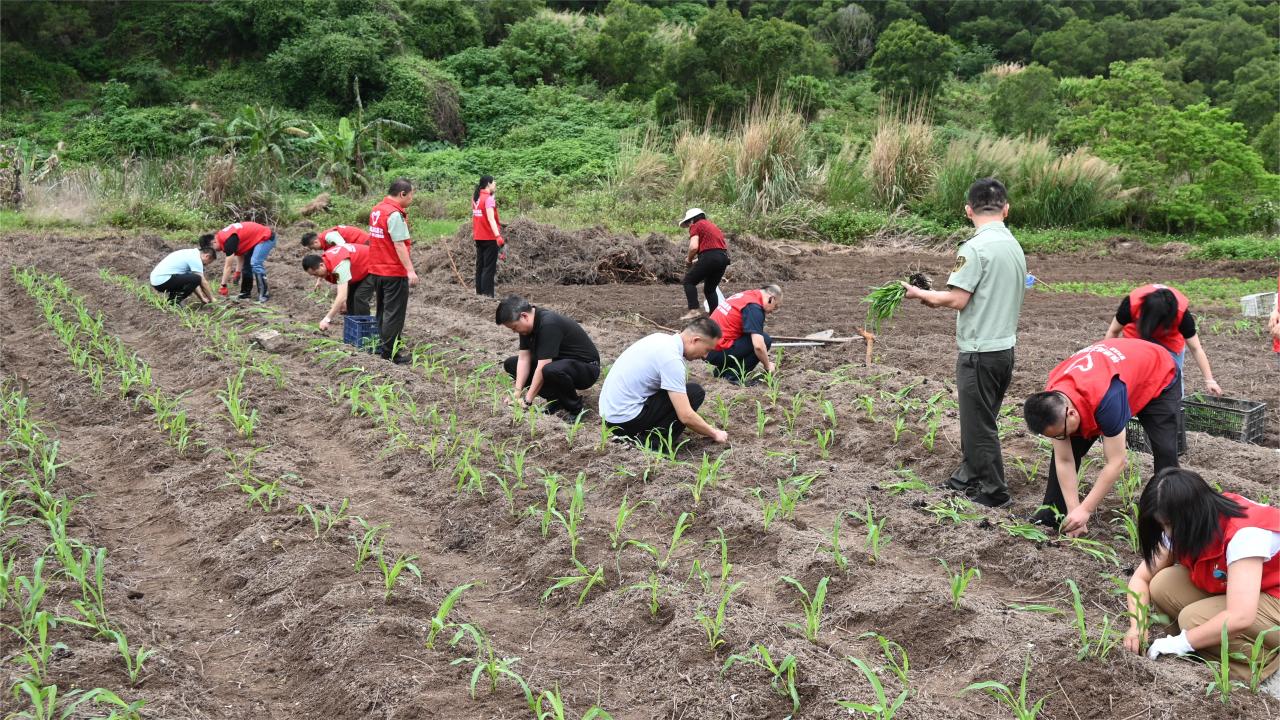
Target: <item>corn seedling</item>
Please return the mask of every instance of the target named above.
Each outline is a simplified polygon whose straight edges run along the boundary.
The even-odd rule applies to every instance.
[[[1259,692],[1259,688],[1263,678],[1262,672],[1280,653],[1280,646],[1268,647],[1265,641],[1265,636],[1271,633],[1280,633],[1280,626],[1274,626],[1259,633],[1249,647],[1248,655],[1241,654],[1249,666],[1250,676],[1248,687],[1249,691],[1255,694]]]
[[[803,624],[789,623],[788,627],[801,631],[805,638],[811,642],[817,641],[829,578],[825,577],[820,579],[812,595],[804,587],[800,582],[790,576],[785,576],[781,579],[796,589],[801,595],[800,602],[806,619]]]
[[[898,415],[895,420],[892,426],[893,434],[893,443],[897,444],[901,435],[906,430],[906,420],[904,415]]]
[[[385,591],[384,602],[389,600],[403,571],[407,570],[420,580],[422,576],[420,569],[412,562],[418,559],[418,555],[410,555],[398,554],[394,561],[388,563],[384,554],[383,543],[381,539],[376,555],[376,560],[383,579]]]
[[[505,677],[517,684],[523,693],[530,708],[536,705],[528,684],[512,667],[519,661],[519,657],[500,658],[495,655],[492,644],[487,635],[482,635],[476,657],[465,657],[456,659],[449,664],[453,666],[470,664],[474,666],[470,679],[470,697],[475,700],[477,684],[482,676],[488,676],[490,692],[496,692],[499,681]]]
[[[726,402],[722,395],[717,394],[714,399],[713,407],[713,411],[719,422],[720,427],[727,427],[730,419],[731,410],[738,401],[737,396]]]
[[[878,422],[878,419],[875,414],[875,398],[869,395],[861,395],[856,398],[856,402],[860,405],[870,421]]]
[[[971,501],[956,496],[952,496],[939,503],[927,506],[925,510],[934,516],[938,522],[948,520],[955,524],[960,524],[980,518],[981,514],[974,511],[974,507]]]
[[[904,479],[887,485],[884,488],[892,495],[897,495],[909,491],[927,491],[930,487],[920,479],[914,471],[908,468],[898,468],[895,473]]]
[[[660,609],[660,603],[661,597],[665,594],[656,574],[651,571],[646,582],[633,584],[627,587],[627,592],[642,590],[647,592],[648,596],[648,609],[651,617],[656,617]]]
[[[607,447],[608,442],[613,438],[614,428],[602,419],[600,425],[600,431],[599,440],[597,446],[597,450],[602,451]]]
[[[869,554],[868,559],[873,564],[878,561],[880,553],[882,547],[888,545],[891,540],[891,536],[882,533],[885,522],[884,518],[877,519],[874,514],[874,509],[868,500],[865,504],[865,510],[862,515],[851,511],[847,513],[862,521],[867,530],[866,546]]]
[[[989,680],[971,684],[962,690],[962,694],[974,691],[982,691],[994,699],[1007,709],[1016,720],[1036,720],[1049,694],[1032,703],[1028,697],[1027,681],[1031,664],[1029,654],[1024,663],[1024,669],[1020,679],[1018,691],[1016,695],[1009,687],[1001,683]]]
[[[297,505],[296,516],[306,516],[313,526],[313,539],[319,539],[325,535],[337,524],[346,520],[350,501],[345,497],[335,511],[327,502],[324,507],[318,510],[310,504],[304,503]]]
[[[765,644],[757,643],[752,648],[752,656],[733,654],[728,657],[720,672],[722,676],[737,663],[745,663],[755,665],[767,671],[771,676],[770,685],[776,693],[791,700],[792,706],[792,718],[800,709],[800,698],[796,683],[797,661],[793,655],[787,655],[780,663],[775,663]]]
[[[1123,637],[1112,625],[1113,620],[1111,616],[1104,614],[1103,621],[1096,638],[1091,637],[1079,589],[1075,581],[1069,578],[1065,580],[1071,593],[1075,627],[1077,631],[1079,646],[1077,659],[1082,660],[1090,656],[1105,659]]]
[[[363,532],[351,538],[356,541],[357,553],[354,569],[356,573],[361,572],[364,564],[370,556],[374,554],[376,547],[380,547],[379,536],[391,526],[387,523],[372,525],[361,517],[357,516],[353,518]]]
[[[763,373],[763,380],[767,389],[765,393],[771,407],[776,407],[780,394],[780,375],[776,372],[771,373]]]
[[[542,594],[541,600],[546,601],[549,596],[560,589],[581,585],[584,585],[576,604],[580,606],[591,589],[598,585],[603,587],[605,583],[605,578],[602,565],[598,567],[593,571],[581,563],[575,560],[575,566],[578,574],[554,577],[555,583]]]
[[[725,461],[725,456],[731,451],[725,451],[716,457],[714,461],[710,460],[708,454],[703,453],[701,463],[696,472],[693,483],[685,483],[681,485],[690,490],[695,505],[699,504],[704,491],[710,487],[715,487],[718,481],[720,471]]]
[[[566,707],[557,685],[553,690],[543,690],[537,697],[531,708],[535,720],[569,720]],[[612,716],[603,709],[597,706],[593,706],[582,715],[581,720],[613,720]]]
[[[1020,472],[1023,476],[1026,482],[1031,483],[1035,481],[1038,476],[1040,468],[1044,460],[1043,455],[1037,455],[1036,461],[1029,465],[1023,458],[1016,456],[1012,457],[1012,463]]]
[[[251,441],[253,432],[257,425],[259,418],[257,408],[249,409],[248,404],[242,396],[244,385],[245,371],[242,367],[238,373],[226,380],[226,389],[218,391],[218,395],[227,411],[229,420],[239,435]]]
[[[820,409],[823,416],[827,421],[831,430],[834,431],[838,427],[837,416],[834,404],[831,400],[824,400],[820,401]]]
[[[664,555],[658,562],[657,567],[659,571],[663,571],[670,564],[673,554],[682,544],[682,538],[684,534],[692,524],[693,516],[686,512],[682,512],[678,519],[673,531],[670,543]]]
[[[848,572],[848,559],[843,553],[840,546],[840,534],[842,518],[845,513],[841,512],[836,515],[834,519],[832,528],[828,535],[828,545],[821,548],[823,552],[831,556],[832,559],[841,572]]]
[[[489,476],[495,480],[507,502],[509,516],[515,518],[519,516],[516,506],[516,501],[513,487],[502,474],[490,472]]]
[[[700,610],[695,615],[695,619],[703,627],[707,638],[708,650],[713,652],[724,642],[723,635],[727,618],[726,613],[726,608],[732,594],[738,590],[744,583],[740,581],[726,588],[717,606],[715,613],[710,615]]]
[[[884,636],[874,632],[860,634],[859,639],[874,638],[879,645],[886,662],[886,666],[897,678],[904,689],[909,686],[909,657],[905,648],[898,643],[890,640]]]
[[[814,428],[815,442],[818,447],[820,458],[825,459],[829,458],[829,452],[834,433],[834,429],[828,429]]]
[[[131,683],[136,685],[143,670],[145,661],[155,654],[156,650],[143,647],[138,648],[136,653],[131,653],[125,633],[116,631],[111,634],[116,642],[118,650],[124,660]]]
[[[719,548],[720,563],[720,574],[719,579],[721,587],[724,588],[734,565],[730,562],[727,541],[722,528],[717,528],[719,538],[707,541],[706,545],[711,546],[715,546]]]
[[[953,610],[959,610],[965,593],[970,583],[975,579],[981,578],[981,571],[977,568],[966,568],[962,562],[958,571],[953,573],[944,559],[938,559],[948,577]]]
[[[1219,659],[1215,662],[1201,655],[1201,660],[1212,670],[1212,681],[1206,685],[1206,698],[1217,691],[1220,702],[1225,705],[1230,704],[1231,691],[1236,687],[1248,687],[1232,679],[1230,675],[1230,661],[1233,656],[1243,659],[1243,655],[1230,653],[1227,624],[1224,620],[1220,634]]]
[[[434,649],[434,643],[438,634],[453,625],[446,621],[454,606],[465,592],[476,584],[468,583],[454,587],[445,597],[435,614],[431,619],[425,644],[427,649]]]
[[[1065,539],[1067,544],[1095,560],[1104,563],[1110,563],[1116,567],[1120,566],[1119,558],[1114,548],[1099,541],[1081,537],[1069,537]]]
[[[1011,535],[1026,540],[1037,543],[1042,543],[1047,542],[1051,539],[1042,527],[1033,523],[1003,521],[999,523],[999,527]]]
[[[864,716],[878,720],[892,720],[910,695],[910,688],[905,686],[901,692],[893,699],[889,699],[879,678],[873,669],[863,660],[847,655],[845,659],[854,664],[867,680],[872,689],[873,697],[872,701],[868,703],[846,700],[836,700],[837,704],[851,713],[858,712]]]
[[[546,495],[546,499],[540,523],[541,536],[545,539],[548,535],[552,518],[559,514],[556,508],[560,480],[561,476],[557,473],[544,473],[542,478]]]
[[[610,542],[610,548],[616,551],[619,550],[625,525],[633,513],[641,507],[645,505],[654,505],[651,501],[641,501],[633,505],[629,503],[629,497],[624,493],[624,497],[620,503],[615,519],[614,528],[608,535]]]
[[[555,509],[550,510],[565,529],[570,543],[572,560],[577,564],[576,550],[580,540],[579,527],[585,515],[585,473],[579,471],[570,497],[570,501],[566,512],[562,513]]]

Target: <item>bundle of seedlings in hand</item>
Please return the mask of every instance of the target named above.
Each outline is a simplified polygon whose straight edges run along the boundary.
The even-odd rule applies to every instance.
[[[866,317],[866,327],[873,333],[878,333],[882,322],[893,317],[905,297],[906,289],[898,279],[875,288],[863,300],[869,305]],[[915,271],[903,280],[916,287],[926,290],[932,289],[932,280],[926,273]]]

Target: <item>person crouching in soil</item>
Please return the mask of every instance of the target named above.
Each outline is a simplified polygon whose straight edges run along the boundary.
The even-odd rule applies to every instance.
[[[494,297],[497,267],[499,256],[505,243],[502,233],[495,200],[496,182],[492,176],[485,175],[481,177],[473,193],[472,205],[473,235],[476,253],[475,274],[475,290],[477,295]]]
[[[579,392],[595,384],[601,373],[599,353],[591,338],[577,322],[556,312],[532,305],[522,297],[512,295],[499,302],[494,320],[519,335],[519,349],[517,355],[506,358],[504,369],[514,380],[515,400],[529,407],[539,396],[547,401],[547,410],[557,413],[572,423],[585,411]]]
[[[227,296],[227,282],[238,261],[241,274],[240,299],[250,299],[255,281],[258,286],[258,302],[265,302],[270,298],[264,262],[276,243],[276,234],[270,227],[254,222],[238,222],[227,226],[215,234],[202,236],[200,240],[201,245],[210,244],[217,250],[224,252],[227,256],[223,271],[219,293]],[[245,273],[245,264],[249,266]]]
[[[678,446],[680,434],[687,428],[720,444],[728,441],[727,433],[708,424],[697,412],[706,395],[701,385],[686,381],[686,360],[703,359],[721,336],[720,327],[707,316],[693,319],[680,333],[654,333],[632,344],[614,362],[601,389],[599,403],[600,415],[616,436],[632,438],[652,449]]]
[[[166,293],[168,301],[176,305],[181,305],[185,299],[194,292],[203,303],[213,303],[213,291],[205,276],[205,267],[217,259],[217,251],[208,243],[200,247],[178,250],[170,253],[158,263],[150,273],[149,282],[156,291]]]
[[[678,225],[688,228],[690,237],[686,260],[690,267],[682,281],[686,297],[688,310],[680,320],[690,320],[701,314],[698,306],[697,287],[701,282],[709,313],[713,312],[719,304],[718,287],[730,262],[723,232],[707,218],[700,208],[689,208]]]
[[[1189,347],[1203,376],[1207,392],[1219,396],[1223,393],[1220,386],[1215,382],[1208,358],[1197,335],[1195,318],[1188,308],[1188,299],[1174,288],[1158,284],[1150,284],[1135,289],[1122,300],[1106,334],[1106,338],[1138,338],[1159,344],[1170,352],[1180,372],[1184,369],[1185,349]]]
[[[368,233],[356,227],[344,225],[337,225],[319,233],[305,233],[301,238],[301,245],[306,249],[322,254],[330,248],[347,245],[358,245],[369,246],[371,238]],[[323,277],[318,276],[314,287],[319,288]]]
[[[1137,599],[1172,618],[1180,633],[1153,641],[1146,653],[1152,661],[1165,654],[1184,655],[1196,652],[1215,660],[1221,657],[1221,641],[1224,625],[1228,636],[1230,676],[1237,681],[1264,680],[1280,668],[1280,655],[1273,652],[1280,643],[1280,556],[1280,508],[1261,505],[1236,494],[1215,491],[1195,472],[1178,468],[1163,469],[1143,490],[1138,507],[1138,537],[1143,558],[1127,585]],[[1134,596],[1128,598],[1131,623],[1123,642],[1127,650],[1141,655],[1147,638],[1138,623]],[[1263,653],[1273,653],[1255,678],[1247,661],[1253,641],[1263,634]],[[1280,682],[1273,681],[1267,691],[1280,697]]]
[[[321,255],[310,254],[303,257],[302,266],[307,273],[337,286],[336,296],[328,311],[318,324],[320,330],[326,330],[339,313],[368,316],[373,298],[372,284],[365,281],[369,273],[370,248],[364,245],[341,245],[330,248]]]
[[[778,285],[768,285],[761,288],[738,293],[728,298],[716,308],[710,317],[721,326],[722,334],[714,349],[704,358],[716,375],[736,384],[748,384],[748,376],[759,364],[767,374],[774,372],[775,366],[770,353],[772,339],[764,330],[765,318],[780,307],[782,292]]]
[[[1076,537],[1087,532],[1087,522],[1127,466],[1126,430],[1129,419],[1137,416],[1152,446],[1155,475],[1167,468],[1178,468],[1177,434],[1181,400],[1181,376],[1169,353],[1156,344],[1141,340],[1123,338],[1098,341],[1070,356],[1051,371],[1044,391],[1026,398],[1023,415],[1029,431],[1052,440],[1052,454],[1043,506],[1030,520],[1043,525],[1056,526],[1061,516],[1061,531]],[[1079,482],[1077,475],[1081,461],[1100,436],[1103,440],[1104,464],[1087,496],[1082,501],[1078,495]]]

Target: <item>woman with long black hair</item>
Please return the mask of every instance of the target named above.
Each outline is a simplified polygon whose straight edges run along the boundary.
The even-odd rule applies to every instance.
[[[505,243],[503,238],[494,195],[496,183],[492,176],[486,175],[481,177],[473,192],[472,206],[473,210],[473,237],[476,249],[475,282],[476,294],[495,298],[496,271],[500,252]]]
[[[1280,508],[1255,503],[1239,495],[1215,491],[1195,472],[1179,468],[1166,468],[1147,484],[1139,500],[1138,537],[1143,560],[1129,581],[1131,622],[1123,643],[1130,652],[1142,654],[1146,639],[1138,625],[1135,598],[1172,618],[1181,632],[1153,641],[1145,653],[1153,660],[1164,654],[1184,655],[1199,651],[1211,659],[1220,657],[1222,629],[1226,628],[1230,653],[1249,653],[1249,647],[1262,633],[1266,652],[1280,646],[1280,600]],[[1249,662],[1233,658],[1228,665],[1233,679],[1250,680]],[[1261,680],[1273,674],[1280,665],[1279,653],[1261,668]]]
[[[1150,284],[1135,289],[1122,300],[1106,334],[1106,338],[1126,337],[1146,340],[1163,346],[1170,352],[1180,372],[1184,369],[1185,349],[1190,349],[1204,379],[1206,390],[1213,395],[1222,395],[1222,390],[1215,380],[1208,359],[1197,335],[1195,318],[1188,308],[1188,299],[1174,288],[1159,284]]]

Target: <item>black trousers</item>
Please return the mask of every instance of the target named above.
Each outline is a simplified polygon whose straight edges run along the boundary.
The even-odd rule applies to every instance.
[[[633,438],[643,442],[647,447],[657,449],[669,434],[673,444],[685,430],[685,425],[680,422],[667,391],[660,389],[657,393],[646,400],[641,411],[635,418],[620,424],[609,423],[614,429],[614,435]],[[686,392],[691,406],[696,412],[705,399],[705,391],[699,384],[690,382],[686,386]]]
[[[377,308],[376,314],[379,322],[380,344],[379,354],[386,359],[391,359],[394,351],[396,342],[400,337],[404,326],[409,295],[409,283],[407,277],[382,276],[369,274],[362,283],[371,283],[372,294],[376,300]]]
[[[169,301],[175,304],[179,304],[189,296],[200,286],[200,282],[203,276],[195,273],[181,273],[172,275],[163,284],[152,286],[156,291],[166,293]]]
[[[477,240],[475,244],[476,250],[475,283],[476,294],[490,297],[494,297],[499,249],[496,240]]]
[[[1181,406],[1182,377],[1179,372],[1167,388],[1136,413],[1151,445],[1154,465],[1153,475],[1166,468],[1179,466],[1177,451],[1177,439]],[[1051,455],[1047,485],[1043,505],[1052,507],[1064,515],[1067,510],[1063,494],[1059,485],[1054,459]],[[1078,472],[1082,459],[1098,438],[1087,439],[1073,436],[1071,440],[1075,466]],[[1051,511],[1041,510],[1033,517],[1037,521],[1049,525],[1057,525]]]
[[[759,359],[756,355],[751,334],[745,334],[737,339],[730,347],[722,351],[712,351],[706,356],[705,361],[712,366],[717,375],[737,379],[744,377],[754,369],[759,363]],[[764,332],[763,337],[766,348],[771,348],[773,338]]]
[[[699,254],[694,264],[688,270],[682,281],[686,296],[688,310],[698,309],[697,294],[697,285],[701,282],[708,305],[708,312],[713,311],[718,304],[716,290],[730,262],[728,255],[724,250],[714,249]]]
[[[997,423],[1003,399],[1011,381],[1014,362],[1014,349],[999,351],[963,353],[958,354],[956,368],[962,459],[959,466],[950,477],[949,486],[962,492],[972,491],[995,497],[1008,495]]]
[[[577,391],[591,387],[599,378],[601,370],[599,363],[589,363],[574,359],[560,358],[548,363],[542,370],[543,382],[538,395],[548,401],[548,409],[553,411],[562,410],[575,414],[583,410],[583,402]],[[518,356],[511,356],[504,361],[504,369],[513,379],[517,375]]]
[[[347,305],[346,315],[361,315],[366,316],[371,314],[370,310],[374,301],[374,287],[369,275],[359,281],[348,282]]]

